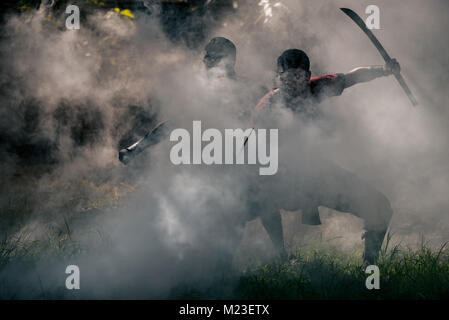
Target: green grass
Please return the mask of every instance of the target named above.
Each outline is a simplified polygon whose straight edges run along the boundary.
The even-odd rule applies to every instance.
[[[38,240],[32,240],[30,239],[32,232],[26,228],[25,228],[16,234],[12,235],[5,234],[0,241],[0,270],[9,263],[18,261],[33,262],[48,257],[64,258],[73,257],[85,251],[79,243],[71,239],[71,232],[67,223],[65,231],[61,229],[57,230],[48,231],[42,239]]]
[[[368,275],[362,265],[361,248],[356,248],[350,253],[343,253],[333,248],[329,242],[322,240],[308,245],[295,251],[287,262],[274,262],[265,264],[255,261],[247,261],[244,273],[229,275],[220,278],[189,284],[180,284],[165,298],[188,299],[449,299],[449,246],[444,245],[436,249],[430,247],[422,240],[417,249],[399,245],[391,246],[391,236],[388,234],[377,264],[380,270],[380,290],[366,290],[365,282]],[[81,177],[72,181],[59,181],[49,184],[49,188],[37,189],[33,184],[21,190],[27,190],[34,198],[46,203],[45,212],[49,217],[44,218],[43,211],[32,210],[37,204],[25,200],[32,197],[23,191],[23,197],[14,199],[2,212],[2,225],[4,231],[0,232],[0,276],[3,270],[19,262],[24,263],[32,269],[34,264],[39,261],[61,261],[79,257],[87,253],[109,246],[108,235],[98,231],[98,243],[80,243],[78,239],[79,229],[97,215],[113,214],[115,210],[121,206],[121,200],[134,190],[134,186],[119,182],[113,183],[99,182],[95,184]],[[35,221],[38,217],[40,233],[37,238],[32,227],[24,227],[27,222]],[[60,297],[59,292],[46,292],[45,297]],[[63,199],[51,201],[58,195]],[[0,287],[0,300],[2,296]]]
[[[348,254],[338,253],[328,248],[316,248],[299,251],[290,257],[289,262],[276,262],[259,266],[251,269],[236,279],[229,279],[233,284],[233,289],[230,294],[225,292],[222,280],[218,281],[202,291],[191,287],[185,287],[183,292],[178,288],[172,298],[183,299],[195,298],[200,299],[220,298],[233,299],[260,299],[275,300],[279,299],[312,300],[342,300],[398,300],[449,299],[449,253],[444,244],[438,251],[423,244],[420,248],[414,249],[397,246],[390,249],[384,248],[377,263],[380,271],[380,289],[367,290],[365,283],[369,274],[366,273],[359,254]]]
[[[368,275],[362,265],[360,251],[347,254],[336,251],[330,247],[308,247],[293,254],[288,261],[272,263],[249,267],[241,274],[228,275],[212,281],[187,285],[180,285],[172,290],[169,299],[298,299],[312,300],[341,299],[347,300],[360,299],[366,300],[405,299],[421,300],[426,299],[449,299],[449,251],[445,244],[439,249],[432,249],[423,242],[418,248],[413,249],[397,245],[388,249],[390,238],[388,237],[376,265],[380,268],[380,289],[368,290],[364,284]],[[30,232],[26,229],[13,236],[5,236],[0,242],[0,270],[11,262],[24,261],[32,264],[36,261],[48,258],[62,259],[79,256],[88,250],[71,238],[70,227],[67,222],[59,230],[55,230],[39,241],[29,239]],[[48,297],[58,293],[47,292]]]
[[[235,293],[235,297],[253,299],[441,299],[449,297],[449,258],[447,253],[437,253],[425,247],[417,251],[407,250],[394,254],[393,258],[390,254],[381,258],[377,264],[380,270],[380,290],[367,290],[365,284],[367,276],[362,266],[349,257],[345,259],[317,251],[307,254],[296,256],[295,263],[282,263],[266,265],[241,278]]]

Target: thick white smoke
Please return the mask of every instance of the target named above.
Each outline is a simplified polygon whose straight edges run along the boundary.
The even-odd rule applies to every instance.
[[[171,43],[161,30],[156,17],[139,17],[133,23],[115,14],[96,13],[88,16],[89,27],[76,31],[58,30],[46,20],[47,12],[40,10],[29,14],[26,22],[23,17],[12,17],[3,31],[6,40],[0,45],[3,73],[0,80],[9,89],[2,92],[2,130],[8,133],[7,140],[23,129],[25,121],[21,115],[20,103],[30,98],[38,100],[40,114],[35,133],[54,142],[58,164],[52,172],[43,174],[24,185],[13,183],[18,161],[15,153],[3,151],[2,167],[10,187],[2,187],[2,206],[15,196],[16,190],[54,191],[60,180],[68,181],[84,175],[96,181],[129,181],[138,186],[116,209],[89,219],[89,225],[75,224],[72,237],[97,249],[71,260],[41,262],[32,272],[11,266],[4,269],[0,278],[23,279],[13,285],[6,280],[4,296],[40,297],[45,292],[58,292],[63,296],[69,295],[65,290],[59,291],[64,282],[64,270],[68,262],[80,265],[84,290],[72,297],[100,298],[105,297],[164,297],[176,284],[212,277],[222,271],[213,269],[217,260],[231,254],[244,225],[239,219],[245,214],[245,194],[248,181],[243,168],[175,167],[167,159],[171,144],[167,140],[139,156],[133,164],[125,168],[117,160],[118,139],[130,126],[123,106],[142,105],[160,120],[169,120],[177,127],[191,128],[193,120],[202,120],[204,127],[221,128],[245,126],[229,110],[230,106],[238,107],[251,101],[244,91],[241,100],[230,99],[222,84],[208,79],[201,61],[202,52]],[[394,213],[391,229],[401,240],[422,233],[437,246],[447,239],[449,174],[447,161],[448,157],[447,65],[447,45],[444,35],[447,26],[445,1],[403,1],[394,3],[378,0],[382,29],[374,31],[389,53],[401,63],[403,74],[421,105],[414,109],[392,76],[350,88],[342,96],[329,99],[321,105],[327,118],[320,128],[312,128],[308,142],[319,147],[323,154],[337,164],[351,171],[383,192],[391,201]],[[276,58],[287,48],[300,48],[309,54],[313,75],[346,72],[358,66],[383,64],[381,57],[363,33],[337,8],[350,7],[362,16],[370,1],[257,1],[241,3],[237,15],[226,16],[222,25],[210,36],[223,36],[232,40],[237,46],[237,74],[271,88],[273,84]],[[71,123],[85,115],[95,125],[85,139],[96,142],[91,144],[76,140],[68,129],[54,115],[64,102],[70,107],[61,109]],[[43,225],[64,215],[63,210],[51,213],[50,218],[40,218],[51,205],[41,199],[33,199],[31,222],[36,227],[36,238],[45,233]],[[47,197],[61,209],[70,200],[63,188]],[[111,239],[107,246],[97,237],[92,235],[92,230],[98,230]],[[287,159],[295,159],[294,154],[279,154]]]

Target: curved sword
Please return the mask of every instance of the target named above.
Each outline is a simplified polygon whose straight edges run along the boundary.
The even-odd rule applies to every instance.
[[[370,29],[367,28],[365,23],[355,12],[350,9],[346,8],[340,8],[343,12],[351,18],[362,30],[368,37],[377,49],[382,56],[386,63],[388,63],[392,60],[384,48],[375,36]],[[413,106],[419,105],[417,101],[411,92],[402,75],[398,72],[399,73],[393,73],[395,77],[407,95],[411,102]]]

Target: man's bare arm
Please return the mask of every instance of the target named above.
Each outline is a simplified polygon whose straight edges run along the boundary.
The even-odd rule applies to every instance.
[[[345,74],[345,89],[359,83],[367,82],[377,78],[390,75],[400,71],[400,66],[398,62],[393,58],[392,61],[384,66],[378,66],[360,67],[353,70]]]

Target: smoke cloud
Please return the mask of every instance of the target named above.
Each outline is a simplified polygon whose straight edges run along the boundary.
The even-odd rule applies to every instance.
[[[78,255],[40,260],[31,267],[24,262],[5,265],[0,273],[0,296],[26,298],[154,298],[167,297],[179,284],[200,282],[205,285],[221,274],[240,242],[248,215],[245,194],[254,181],[254,170],[245,166],[173,166],[169,160],[170,141],[164,141],[143,153],[125,168],[118,160],[118,150],[136,141],[159,121],[169,120],[171,127],[190,129],[194,120],[201,120],[204,128],[245,128],[247,124],[237,115],[255,104],[253,85],[274,88],[276,58],[287,48],[300,48],[309,54],[313,76],[348,71],[359,66],[384,64],[382,59],[366,37],[338,8],[347,6],[362,15],[371,1],[290,1],[242,1],[234,13],[226,11],[220,21],[207,16],[204,21],[215,21],[197,47],[190,42],[174,41],[161,24],[161,15],[139,15],[132,21],[112,12],[92,12],[82,21],[80,30],[67,30],[57,25],[64,17],[48,18],[48,9],[34,10],[26,14],[10,16],[2,27],[0,93],[1,105],[0,132],[3,180],[0,204],[5,217],[21,216],[16,224],[1,223],[0,234],[21,233],[27,227],[33,239],[46,238],[49,228],[63,228],[75,242],[91,249]],[[302,130],[301,139],[291,136],[279,142],[299,147],[288,151],[280,149],[280,162],[302,167],[296,155],[317,148],[323,157],[348,170],[380,191],[390,200],[394,213],[390,229],[400,240],[411,243],[422,233],[435,247],[448,240],[449,176],[449,135],[448,91],[444,88],[449,81],[446,71],[448,43],[443,40],[448,26],[445,1],[378,1],[381,29],[373,31],[389,53],[400,62],[403,75],[421,104],[414,109],[392,76],[349,88],[341,96],[328,99],[320,105],[325,116],[323,120]],[[237,48],[236,72],[246,85],[237,85],[209,78],[202,63],[204,45],[214,36],[223,36],[233,41]],[[81,272],[81,291],[73,293],[65,289],[65,267],[69,264],[79,265]],[[90,209],[99,201],[98,192],[117,193],[107,210]],[[279,186],[273,199],[285,192],[285,186]],[[343,224],[338,232],[345,233]]]

